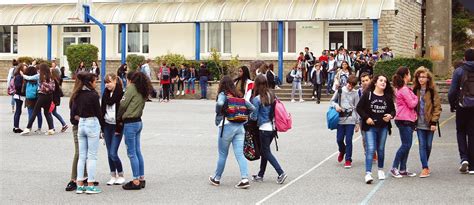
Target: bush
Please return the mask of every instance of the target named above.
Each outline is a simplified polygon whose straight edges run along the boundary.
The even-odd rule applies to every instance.
[[[144,64],[145,60],[145,57],[141,55],[132,54],[128,54],[126,60],[127,64],[130,71],[136,71],[139,65],[140,65]]]
[[[395,74],[397,69],[401,66],[405,66],[409,68],[412,75],[416,69],[421,66],[423,66],[427,68],[431,71],[432,71],[433,65],[432,61],[428,59],[420,58],[395,58],[395,59],[383,61],[378,61],[375,65],[374,70],[374,74],[383,74],[390,78]]]
[[[32,63],[34,59],[32,57],[26,56],[21,56],[23,57],[18,57],[17,61],[20,63],[26,63],[27,65],[31,65],[31,63]]]
[[[157,65],[161,65],[163,61],[166,61],[167,65],[170,66],[172,65],[170,64],[175,64],[179,69],[179,65],[180,65],[187,62],[186,57],[185,59],[184,55],[168,53],[168,54],[161,56],[156,57],[155,60],[157,64]]]
[[[81,61],[83,61],[85,66],[91,66],[93,61],[97,62],[98,60],[98,53],[99,51],[97,47],[91,44],[80,44],[76,45],[71,45],[67,47],[66,54],[69,67],[70,71],[75,74],[75,70],[79,67]]]
[[[51,61],[47,61],[47,60],[41,58],[37,58],[36,61],[37,64],[41,64],[44,63],[48,65],[50,68],[52,66],[52,62]]]

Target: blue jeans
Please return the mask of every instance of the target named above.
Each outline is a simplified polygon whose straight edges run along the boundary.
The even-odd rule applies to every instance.
[[[328,77],[327,88],[326,93],[330,93],[329,92],[332,88],[334,82],[335,72],[328,72]]]
[[[57,111],[57,107],[55,105],[54,111],[53,109],[52,115],[56,117],[60,122],[62,125],[63,126],[67,125],[66,124],[62,117],[61,116]],[[54,129],[54,125],[53,123],[53,127]]]
[[[84,169],[87,160],[87,164],[88,182],[95,182],[97,156],[99,141],[100,132],[101,130],[99,120],[95,117],[91,117],[87,118],[80,118],[78,126],[78,132],[79,154],[79,158],[77,168],[77,181],[84,181]]]
[[[401,171],[406,171],[407,165],[407,161],[409,154],[410,149],[412,145],[413,137],[413,131],[412,127],[403,125],[400,122],[396,121],[396,124],[399,129],[400,136],[401,142],[402,143],[396,154],[392,167],[392,168],[396,168],[400,170]]]
[[[387,137],[388,129],[387,127],[379,128],[374,127],[370,127],[369,130],[366,131],[364,136],[365,138],[366,160],[365,158],[366,164],[366,172],[371,172],[374,153],[377,151],[378,159],[378,167],[379,169],[383,169],[384,165],[384,155],[385,145]]]
[[[201,76],[199,81],[200,83],[201,94],[201,98],[207,98],[207,91],[208,77],[206,76]]]
[[[138,122],[126,123],[125,122],[123,132],[125,140],[125,143],[127,147],[127,154],[130,160],[133,175],[133,179],[138,179],[144,176],[144,162],[142,154],[141,155],[140,137],[143,125],[141,121]]]
[[[274,137],[274,135],[273,131],[264,131],[260,130],[259,132],[259,136],[261,145],[261,157],[260,170],[258,174],[258,176],[263,177],[265,173],[265,172],[268,160],[270,163],[275,169],[279,176],[284,173],[277,160],[273,155],[271,152],[270,146],[272,141]]]
[[[11,99],[11,106],[15,106],[15,100],[12,94]]]
[[[16,109],[15,108],[14,119],[14,128],[19,128],[19,123],[22,111],[22,107],[23,101],[21,100],[15,99]]]
[[[38,120],[38,129],[41,129],[42,127],[42,117],[41,112],[38,112],[36,116]],[[34,107],[29,107],[27,108],[28,112],[28,118],[31,118],[33,113]]]
[[[230,143],[232,143],[234,154],[240,168],[241,179],[248,178],[248,172],[247,161],[244,156],[243,151],[245,132],[244,128],[242,123],[230,123],[224,125],[224,130],[221,138],[221,127],[219,127],[218,136],[218,149],[219,157],[217,163],[217,168],[215,174],[215,179],[220,180],[224,170],[229,150]]]
[[[434,132],[430,130],[427,130],[417,129],[417,133],[419,141],[419,149],[420,159],[422,164],[422,168],[429,168],[428,163],[432,147],[432,144]]]
[[[109,167],[110,169],[111,175],[115,177],[117,173],[118,174],[122,174],[123,173],[123,169],[121,161],[118,155],[118,149],[120,145],[122,138],[122,134],[116,135],[115,132],[116,125],[112,124],[105,123],[104,129],[103,129],[107,150]]]
[[[195,80],[197,79],[193,78],[189,78],[191,79],[188,79],[187,84],[187,90],[194,91],[195,89]]]
[[[351,161],[352,163],[352,142],[354,131],[355,125],[353,124],[338,124],[337,129],[337,143],[339,148],[339,152],[345,153],[345,160],[347,161]],[[345,145],[344,142],[344,137],[345,139]]]

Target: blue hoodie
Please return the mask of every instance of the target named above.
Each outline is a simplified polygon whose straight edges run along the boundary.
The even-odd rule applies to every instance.
[[[453,74],[451,85],[448,93],[448,97],[450,105],[452,110],[458,107],[459,105],[459,99],[460,89],[462,77],[465,71],[464,69],[465,69],[470,72],[474,72],[474,61],[466,61],[463,65],[457,68],[456,69]]]

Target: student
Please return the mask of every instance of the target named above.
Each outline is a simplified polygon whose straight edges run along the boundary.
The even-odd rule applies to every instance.
[[[218,158],[216,171],[214,175],[209,177],[210,183],[215,186],[219,186],[220,182],[225,166],[230,144],[232,144],[235,156],[240,168],[241,178],[240,182],[234,186],[235,188],[244,189],[250,187],[248,176],[247,160],[245,158],[243,152],[244,139],[245,137],[244,122],[241,123],[237,122],[231,122],[225,117],[226,113],[223,112],[225,103],[229,97],[235,97],[240,98],[241,94],[237,90],[232,79],[228,76],[224,76],[220,81],[216,106],[216,116],[215,123],[219,130],[218,133],[218,146],[219,158]],[[251,112],[256,108],[251,103],[246,100],[245,104],[248,111]]]
[[[98,66],[97,62],[93,61],[92,64],[91,68],[89,72],[93,74],[95,74],[97,79],[100,79],[100,68]]]
[[[68,128],[68,126],[61,116],[57,111],[57,106],[60,106],[61,97],[63,97],[64,96],[60,85],[60,72],[53,71],[52,74],[52,78],[55,84],[55,89],[53,93],[53,103],[55,104],[54,108],[52,112],[52,115],[56,117],[60,122],[62,126],[61,132],[65,132]],[[54,127],[54,122],[53,124],[53,129]]]
[[[373,180],[372,175],[372,164],[374,152],[377,151],[378,159],[378,176],[379,180],[385,180],[385,174],[383,170],[384,164],[384,153],[387,134],[391,128],[391,124],[390,121],[395,114],[395,108],[393,100],[393,90],[387,77],[383,75],[377,75],[372,79],[370,84],[362,96],[357,106],[356,111],[362,119],[362,129],[367,133],[365,134],[366,148],[367,152],[365,158],[366,170],[365,181],[367,184],[371,184]]]
[[[314,100],[316,96],[317,104],[320,104],[321,96],[321,91],[324,79],[323,76],[323,72],[321,68],[321,64],[320,62],[316,62],[315,67],[315,69],[313,69],[310,75],[311,82],[313,86],[312,99]]]
[[[200,64],[199,75],[199,80],[201,92],[201,97],[200,99],[206,100],[207,98],[207,87],[210,74],[210,73],[206,65],[207,64],[202,63]]]
[[[122,188],[126,190],[138,190],[145,187],[146,183],[144,173],[144,162],[141,150],[140,142],[143,125],[141,118],[145,104],[147,98],[152,89],[151,83],[150,82],[146,75],[140,72],[132,72],[127,74],[128,86],[121,101],[117,116],[117,120],[123,123],[123,133],[127,147],[127,154],[130,160],[131,167],[133,176],[133,180],[123,185]]]
[[[294,95],[297,89],[299,92],[299,103],[304,102],[302,95],[302,88],[301,84],[303,77],[303,71],[301,67],[301,65],[297,64],[293,69],[290,74],[291,77],[293,77],[292,87],[291,98],[291,102],[293,103],[295,102],[294,97]]]
[[[180,66],[180,69],[178,75],[178,83],[176,96],[177,94],[178,96],[181,90],[181,95],[185,95],[185,88],[184,86],[186,78],[188,71],[188,67],[187,69],[186,64],[182,63]]]
[[[75,75],[76,75],[80,72],[88,72],[87,67],[86,69],[85,65],[83,61],[81,61],[78,68],[75,70]]]
[[[123,93],[122,82],[114,73],[110,73],[105,76],[105,84],[106,88],[102,96],[101,105],[101,112],[105,122],[103,130],[107,150],[109,167],[110,169],[111,179],[107,183],[107,185],[121,185],[125,182],[122,165],[121,161],[118,155],[118,151],[122,138],[122,128],[116,118],[117,111],[120,106],[120,101],[123,97]]]
[[[418,99],[411,89],[406,86],[411,80],[410,70],[406,67],[400,67],[392,78],[393,84],[396,89],[396,108],[397,112],[395,118],[395,123],[399,129],[400,137],[402,143],[396,154],[392,167],[390,171],[394,178],[401,178],[404,176],[413,177],[417,175],[414,173],[408,172],[407,167],[407,162],[410,149],[412,144],[413,136],[413,132],[416,126],[417,113],[416,113],[415,109],[418,103]]]
[[[43,109],[49,129],[45,135],[53,135],[54,133],[53,121],[51,113],[49,111],[52,101],[52,96],[55,89],[55,85],[54,81],[51,77],[51,73],[48,65],[43,63],[39,65],[40,70],[38,74],[32,76],[22,75],[25,80],[39,80],[38,100],[33,111],[32,117],[28,121],[27,127],[20,135],[27,135],[30,133],[32,125],[35,119],[34,115],[35,116]]]
[[[12,62],[12,67],[9,69],[7,78],[7,82],[6,87],[8,88],[10,84],[10,82],[13,78],[13,75],[18,65],[18,61],[15,59],[13,59]],[[12,94],[11,101],[12,113],[14,113],[16,108],[15,107],[15,100]]]
[[[173,98],[175,97],[174,90],[175,92],[175,85],[178,81],[179,79],[179,75],[178,77],[179,72],[174,63],[171,64],[170,73],[171,82],[170,85],[170,93]],[[179,93],[178,93],[175,95],[179,95]]]
[[[169,67],[167,67],[166,62],[163,62],[161,68],[160,66],[159,72],[157,78],[160,79],[160,83],[162,86],[162,91],[163,89],[162,96],[162,100],[159,102],[169,102],[170,88],[171,79],[170,78],[170,72],[171,72]]]
[[[332,86],[333,88],[334,79],[337,68],[335,59],[333,54],[332,53],[329,57],[328,65],[328,69],[327,70],[328,74],[327,81],[326,94],[333,93]]]
[[[39,77],[38,79],[30,80],[25,80],[24,84],[25,90],[25,106],[27,107],[28,113],[28,119],[32,118],[33,111],[38,99],[38,93]],[[41,112],[38,112],[36,116],[33,116],[37,118],[38,129],[34,131],[37,134],[42,134],[41,127],[42,129],[42,116]],[[33,76],[37,74],[38,70],[35,66],[30,66],[25,70],[25,75],[29,76]],[[37,67],[39,66],[38,64]]]
[[[187,74],[185,81],[187,82],[186,94],[195,94],[195,82],[197,78],[197,74],[195,70],[195,66],[193,65],[191,65],[188,73]]]
[[[360,75],[361,85],[362,86],[358,89],[358,93],[360,99],[361,98],[364,92],[369,88],[371,81],[371,75],[365,72]],[[361,129],[362,142],[363,144],[364,152],[365,156],[367,154],[366,143],[366,133],[365,131]],[[375,151],[374,156],[374,161],[377,161],[377,154]],[[362,119],[360,118],[361,121],[359,123],[361,127],[362,125]]]
[[[351,74],[351,69],[348,62],[347,61],[343,61],[341,64],[342,68],[338,70],[334,80],[334,84],[332,88],[334,90],[332,91],[337,91],[340,87],[344,87],[347,83],[348,78]]]
[[[358,91],[354,89],[357,83],[357,78],[353,75],[349,76],[347,84],[335,93],[331,100],[331,106],[335,107],[336,111],[339,112],[339,122],[337,128],[337,142],[339,149],[338,162],[342,162],[345,154],[345,162],[344,166],[346,169],[351,168],[352,160],[352,138],[355,130],[357,133],[359,130],[359,116],[356,111],[356,107],[359,101]]]
[[[121,79],[124,91],[125,91],[127,81],[126,77],[127,73],[127,64],[125,63],[123,64],[118,68],[117,72],[117,76]]]
[[[90,194],[97,194],[102,192],[102,190],[94,185],[96,173],[97,155],[101,130],[103,126],[103,120],[101,112],[99,95],[95,89],[96,87],[96,75],[91,73],[82,73],[78,73],[76,81],[80,81],[79,84],[73,92],[71,98],[71,100],[75,106],[75,119],[78,120],[78,134],[79,158],[77,168],[77,180],[76,178],[77,186],[76,193],[79,194],[85,193]],[[87,186],[84,182],[86,178],[84,176],[84,170],[85,166],[87,170],[88,176]],[[87,168],[86,165],[86,160],[87,162]]]
[[[26,93],[22,92],[23,82],[23,78],[21,73],[23,72],[26,67],[26,65],[24,64],[20,64],[15,70],[13,73],[13,76],[11,80],[13,83],[15,89],[15,93],[13,94],[13,98],[15,102],[16,107],[14,115],[14,121],[13,132],[16,133],[21,133],[24,131],[19,128],[20,119],[22,111],[22,107],[25,95],[25,94]]]
[[[239,68],[238,79],[237,77],[234,81],[235,86],[237,90],[237,95],[244,98],[249,102],[252,94],[252,90],[254,85],[254,83],[251,79],[250,81],[250,72],[248,67],[247,66],[243,66]]]
[[[269,90],[265,76],[260,75],[255,78],[255,85],[252,102],[255,108],[254,112],[250,116],[251,120],[257,121],[257,125],[259,126],[259,135],[261,147],[261,151],[260,170],[257,175],[252,175],[252,180],[258,182],[262,182],[263,180],[266,168],[268,161],[274,167],[278,175],[277,180],[277,184],[283,184],[287,176],[276,159],[271,152],[270,146],[277,133],[274,127],[273,118],[272,120],[270,114],[272,111],[272,105],[275,101],[275,96],[273,92]]]
[[[274,72],[273,73],[274,67],[274,66],[271,62],[268,66],[267,73],[266,71],[266,76],[268,84],[268,87],[271,89],[276,89],[277,86],[278,88],[278,86],[276,82],[276,76]]]
[[[422,165],[422,171],[420,174],[420,178],[429,177],[431,171],[428,165],[428,161],[430,156],[434,132],[437,128],[436,125],[439,121],[440,115],[442,110],[441,105],[441,101],[434,83],[432,73],[424,67],[420,67],[415,71],[413,83],[414,84],[413,91],[417,96],[418,100],[418,104],[416,108],[417,116],[417,132],[419,143],[419,152]]]

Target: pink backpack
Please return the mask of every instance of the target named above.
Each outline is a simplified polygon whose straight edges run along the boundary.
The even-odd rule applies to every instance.
[[[284,105],[280,100],[276,98],[275,101],[274,108],[274,112],[275,126],[277,131],[280,132],[285,132],[292,128],[292,118],[290,113],[288,113]]]

